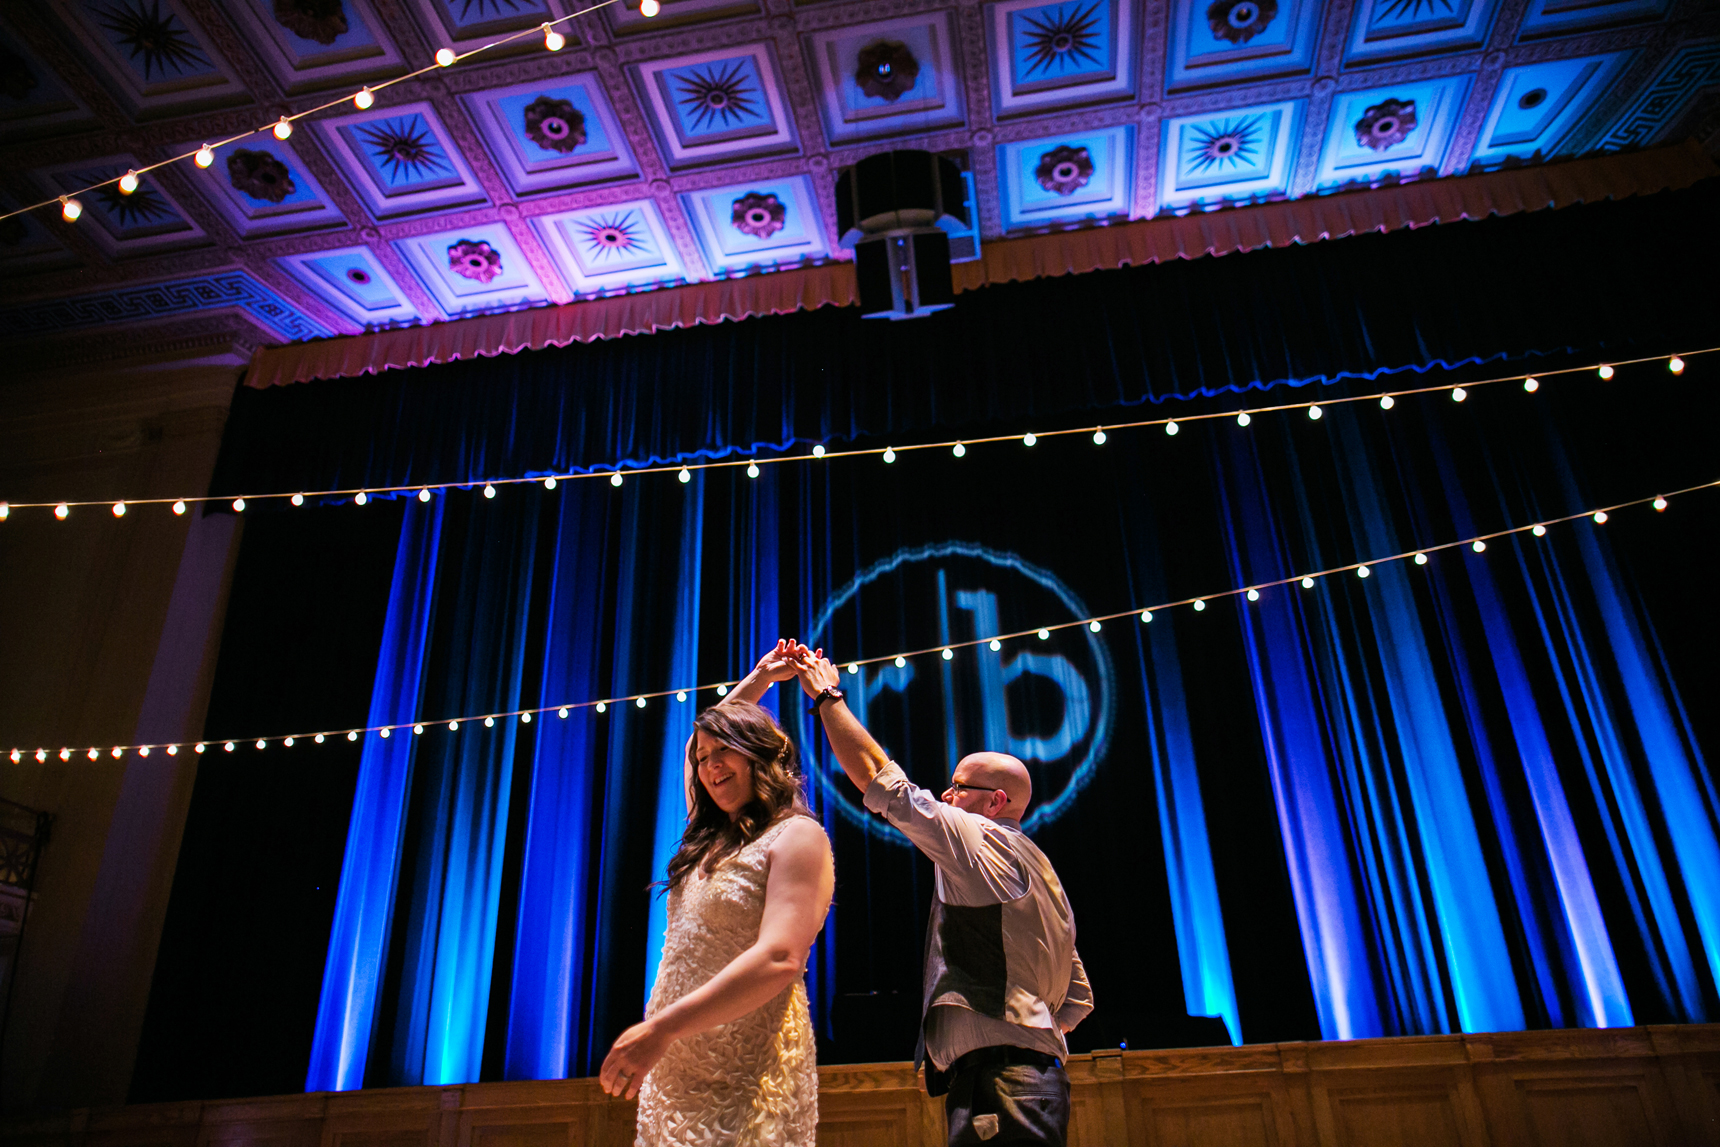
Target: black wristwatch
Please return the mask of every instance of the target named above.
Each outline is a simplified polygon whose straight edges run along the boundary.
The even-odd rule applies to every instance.
[[[827,701],[844,700],[845,694],[841,689],[833,687],[826,687],[816,696],[807,711],[809,715],[817,715],[821,706]]]

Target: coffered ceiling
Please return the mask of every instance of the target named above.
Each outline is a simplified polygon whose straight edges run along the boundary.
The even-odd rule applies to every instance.
[[[84,217],[70,225],[49,209],[0,221],[0,338],[35,338],[97,325],[241,320],[260,342],[286,342],[749,274],[838,258],[832,198],[836,169],[874,151],[909,145],[953,154],[968,172],[977,232],[954,246],[965,254],[1008,236],[1311,195],[1716,134],[1720,87],[1720,6],[1709,0],[1172,0],[663,0],[660,16],[644,18],[637,0],[614,0],[563,25],[568,44],[552,53],[538,34],[385,89],[362,111],[350,101],[302,121],[285,141],[265,132],[223,149],[207,170],[182,162],[148,175],[130,196],[111,186],[83,196]],[[568,0],[37,0],[0,5],[0,210],[60,195],[428,65],[441,47],[461,52],[573,12]]]

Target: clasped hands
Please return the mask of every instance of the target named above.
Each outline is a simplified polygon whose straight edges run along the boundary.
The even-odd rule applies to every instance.
[[[840,671],[828,660],[824,658],[822,649],[813,649],[793,639],[783,639],[762,657],[754,671],[759,677],[772,682],[781,682],[795,677],[808,697],[815,698],[826,688],[838,688],[840,684]]]

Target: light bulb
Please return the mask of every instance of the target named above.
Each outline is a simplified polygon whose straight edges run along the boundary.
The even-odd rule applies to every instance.
[[[1598,375],[1603,380],[1609,380],[1614,377],[1615,372],[1613,366],[1604,364],[1598,368]]]
[[[135,170],[129,170],[119,178],[118,187],[122,194],[129,195],[135,192],[139,185],[139,180]]]
[[[681,483],[689,483],[691,479],[691,472],[687,467],[683,466],[678,473],[678,478]]]
[[[641,0],[641,4],[640,8],[642,15],[648,18],[654,17],[660,12],[661,8],[659,0]]]
[[[966,448],[963,443],[957,441],[952,450],[953,455],[958,458],[965,456]]]
[[[1250,588],[1247,592],[1247,599],[1251,602],[1258,602],[1260,595],[1256,588]]]
[[[1391,410],[1395,405],[1395,399],[1390,394],[1381,396],[1379,403],[1382,410]]]
[[[760,470],[755,462],[749,462],[746,471],[748,477],[755,479],[760,476]]]
[[[899,669],[905,667],[906,661],[903,656],[898,655],[894,660],[895,667]]]
[[[458,731],[460,723],[458,720],[450,720],[448,723],[448,727],[449,731]]]
[[[295,493],[290,500],[291,504],[296,507],[301,507],[304,503],[304,498],[302,493]]]
[[[1546,527],[1542,524],[1537,524],[1532,527],[1531,532],[1537,538],[1546,536],[1547,531]]]
[[[1356,571],[1358,578],[1365,578],[1369,577],[1371,572],[1369,567],[1365,565],[1358,566]]]
[[[235,743],[231,741],[228,741],[223,744],[223,750],[229,753],[233,752],[236,748]]]
[[[261,750],[266,747],[266,742],[262,739],[258,739],[255,743],[256,749]]]
[[[414,735],[422,735],[424,728],[420,722],[413,725],[413,731]]]
[[[493,499],[496,495],[496,488],[491,484],[487,483],[483,489],[483,496],[487,499]]]
[[[283,744],[286,747],[292,747],[295,743],[295,737],[289,736],[284,739]]]
[[[62,205],[62,216],[68,222],[75,222],[80,216],[82,212],[82,205],[79,200],[66,196],[61,196],[60,201]]]
[[[213,165],[215,156],[213,148],[206,143],[195,154],[194,161],[198,167],[207,168]]]
[[[1652,503],[1653,508],[1658,512],[1662,512],[1666,509],[1668,504],[1667,499],[1663,496],[1657,496]]]
[[[565,719],[569,716],[569,709],[565,706],[563,706],[558,709],[558,718]]]
[[[1467,392],[1462,386],[1452,388],[1451,397],[1454,402],[1463,402],[1467,396]]]
[[[645,708],[647,704],[647,699],[643,696],[637,697],[635,703],[636,707],[641,709]]]
[[[246,501],[242,498],[236,498],[231,505],[234,512],[243,512],[246,507]]]
[[[178,756],[179,746],[176,744],[171,744],[166,747],[166,753],[170,756]]]
[[[172,508],[172,512],[176,515],[182,515],[186,512],[187,506],[183,499],[174,501]]]
[[[554,490],[557,484],[557,480],[555,476],[551,475],[543,478],[543,485],[546,490]]]
[[[203,743],[196,743],[193,750],[198,754],[203,754],[206,750],[206,745]],[[64,754],[63,753],[62,758],[63,760]]]
[[[279,140],[284,141],[290,137],[293,131],[293,125],[284,114],[273,126],[273,134]]]
[[[719,696],[726,696],[728,689],[727,684],[719,684],[717,687],[717,692]]]
[[[99,756],[99,750],[92,747],[87,752],[88,759],[93,760],[97,759]]]
[[[1593,516],[1593,521],[1597,524],[1605,524],[1608,520],[1608,514],[1604,511],[1596,511]]]
[[[610,484],[614,487],[620,487],[623,483],[623,477],[620,472],[616,472],[611,475]]]
[[[1172,420],[1166,423],[1165,428],[1165,433],[1169,436],[1174,436],[1179,433],[1180,427],[1176,421]]]
[[[1102,627],[1100,620],[1095,619],[1089,622],[1089,628],[1091,632],[1099,633]]]
[[[22,760],[22,755],[20,751],[15,749],[10,753],[10,758],[13,763],[18,763]]]
[[[892,448],[887,447],[882,456],[882,460],[887,464],[892,463],[896,460],[896,454]]]
[[[421,489],[418,495],[418,501],[426,503],[431,500],[431,494],[427,488],[421,488]]]
[[[38,749],[35,755],[35,759],[39,762],[45,762],[47,757],[47,753],[45,749]],[[175,747],[169,746],[169,754],[173,753]]]
[[[1193,607],[1197,612],[1206,610],[1206,601],[1198,599],[1193,602]]]
[[[1526,392],[1533,393],[1537,391],[1540,385],[1537,379],[1529,377],[1524,379],[1523,388]]]
[[[1302,588],[1306,590],[1314,588],[1315,582],[1313,578],[1305,575],[1300,582]]]
[[[8,503],[0,501],[0,522],[9,519],[10,508]]]
[[[1474,553],[1484,553],[1487,547],[1485,541],[1478,539],[1473,542],[1471,547]]]
[[[349,731],[346,736],[346,738],[349,742],[353,742],[358,739],[358,735],[356,731]]]
[[[942,658],[947,661],[952,660],[953,658],[953,651],[948,648],[942,649]]]
[[[126,505],[123,501],[119,501],[113,504],[112,512],[115,517],[123,517],[126,512]]]
[[[1151,622],[1153,618],[1153,614],[1151,610],[1143,610],[1140,615],[1140,620],[1143,625]]]
[[[321,745],[325,742],[325,734],[319,733],[313,737],[314,743]]]
[[[823,458],[826,452],[825,447],[821,444],[814,444],[812,451],[813,456],[817,458]]]
[[[1042,628],[1038,630],[1037,635],[1040,640],[1045,640],[1049,638],[1050,634],[1047,628]]]
[[[1102,445],[1106,442],[1107,437],[1103,429],[1097,429],[1093,436],[1093,442],[1097,445]]]
[[[1318,404],[1311,404],[1308,410],[1308,417],[1312,420],[1320,420],[1323,416],[1323,411]]]
[[[1425,553],[1418,552],[1414,556],[1414,561],[1419,567],[1427,564],[1427,557]]]
[[[484,726],[487,728],[494,728],[494,717],[486,717],[484,720]]]
[[[60,520],[65,520],[69,515],[69,508],[67,504],[62,502],[56,506],[53,512],[55,517]]]
[[[122,757],[124,753],[123,748],[116,746],[111,751],[112,756],[117,759]]]
[[[354,105],[360,110],[366,110],[374,104],[374,95],[368,87],[363,87],[352,97]]]
[[[521,723],[531,723],[532,719],[532,714],[528,712],[519,714]]]
[[[446,67],[450,66],[456,61],[456,55],[452,49],[445,47],[438,50],[435,55],[435,62],[442,67]]]
[[[58,756],[62,761],[66,761],[70,759],[71,754],[69,748],[62,748],[59,752]],[[198,750],[201,751],[201,746]]]
[[[1239,413],[1236,420],[1238,426],[1243,427],[1249,426],[1252,420],[1248,412],[1244,411]]]
[[[1673,356],[1668,363],[1668,368],[1670,372],[1676,375],[1683,372],[1685,365],[1684,361],[1681,357]]]
[[[989,649],[993,652],[999,652],[1002,648],[1000,639],[993,638],[988,644]]]
[[[1023,436],[1023,445],[1030,447],[1035,445],[1037,441],[1037,436],[1030,432]]]
[[[600,701],[595,704],[595,711],[600,714],[605,713],[607,709],[607,706],[605,702]],[[720,687],[719,687],[719,694],[727,691]]]
[[[857,675],[859,672],[859,665],[856,663],[850,663],[847,667],[847,672],[851,675]]]
[[[366,505],[368,501],[368,494],[364,491],[360,491],[355,495],[354,500],[355,504],[362,506]]]
[[[688,696],[686,690],[679,690],[676,694],[676,698],[677,702],[684,703],[687,699]]]
[[[387,726],[379,730],[379,734],[382,738],[387,739],[391,737],[391,730]]]
[[[565,36],[546,22],[542,25],[543,29],[546,49],[553,52],[561,50],[565,45]]]

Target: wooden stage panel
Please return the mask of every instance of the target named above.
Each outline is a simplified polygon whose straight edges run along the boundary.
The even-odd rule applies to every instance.
[[[1156,1051],[1103,1051],[1070,1059],[1073,1147],[1720,1147],[1720,1024],[1488,1034]],[[593,1079],[457,1085],[134,1106],[10,1118],[0,1124],[0,1147],[632,1147],[636,1105],[605,1096]],[[910,1064],[830,1065],[820,1068],[820,1147],[943,1147],[942,1103],[926,1097]]]

